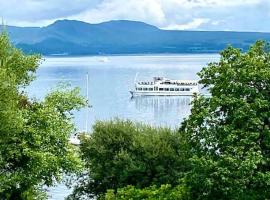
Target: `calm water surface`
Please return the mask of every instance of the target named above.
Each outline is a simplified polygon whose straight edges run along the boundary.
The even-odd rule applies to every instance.
[[[30,96],[41,99],[60,82],[64,82],[81,88],[81,93],[86,96],[86,74],[89,73],[89,100],[92,107],[87,111],[86,109],[76,113],[74,119],[78,130],[85,130],[86,128],[90,131],[92,126],[96,120],[107,120],[115,117],[134,120],[140,122],[142,122],[156,126],[168,126],[174,128],[178,127],[182,120],[189,115],[191,97],[142,97],[130,98],[129,90],[133,88],[135,75],[139,73],[137,80],[148,80],[155,76],[164,76],[173,79],[198,79],[197,73],[210,62],[218,60],[219,56],[216,54],[186,54],[182,55],[158,55],[136,56],[107,56],[106,58],[97,56],[85,57],[47,57],[37,72],[37,78],[28,89]],[[59,185],[50,190],[51,199],[60,200],[67,196],[69,192],[63,185]],[[87,117],[88,123],[88,127],[86,124]]]

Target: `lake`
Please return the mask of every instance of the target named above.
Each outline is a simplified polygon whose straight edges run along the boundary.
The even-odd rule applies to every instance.
[[[190,111],[190,107],[191,97],[139,97],[131,98],[129,90],[133,88],[135,75],[138,73],[137,80],[148,80],[155,76],[162,76],[173,79],[193,79],[198,80],[197,73],[210,62],[217,61],[220,55],[214,54],[181,54],[179,55],[147,55],[125,56],[107,56],[71,57],[46,57],[37,72],[37,79],[29,86],[28,91],[30,96],[41,99],[60,82],[64,82],[70,84],[75,87],[80,87],[82,95],[86,96],[87,87],[89,94],[89,102],[92,107],[76,113],[74,121],[78,130],[86,130],[91,131],[91,126],[98,120],[108,120],[116,117],[146,123],[155,126],[167,126],[173,128],[177,128],[183,119],[189,115]],[[67,196],[69,191],[61,184],[50,190],[51,199],[56,200],[60,200]],[[87,86],[86,77],[87,72],[89,75],[89,85]]]

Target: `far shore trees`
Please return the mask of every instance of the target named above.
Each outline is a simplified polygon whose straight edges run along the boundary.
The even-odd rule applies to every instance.
[[[0,199],[11,200],[46,199],[46,195],[43,191],[45,186],[51,186],[60,181],[63,174],[75,172],[80,165],[80,160],[69,143],[69,137],[75,130],[72,121],[72,110],[76,110],[86,105],[85,101],[80,95],[78,89],[59,89],[47,95],[43,101],[39,101],[31,99],[26,94],[24,89],[34,78],[35,72],[41,61],[40,55],[26,55],[19,50],[12,46],[6,33],[0,33],[0,134]]]

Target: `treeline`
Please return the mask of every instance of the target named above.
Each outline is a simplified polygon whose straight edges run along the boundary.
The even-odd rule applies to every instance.
[[[72,121],[72,111],[86,106],[87,102],[79,94],[78,89],[62,88],[50,94],[42,101],[32,100],[23,92],[25,87],[33,80],[35,71],[40,63],[40,56],[36,55],[28,56],[11,46],[5,33],[0,36],[0,110],[0,199],[47,199],[43,186],[51,186],[60,181],[64,175],[72,174],[73,192],[67,199],[88,199],[93,198],[109,200],[140,199],[152,200],[157,199],[179,200],[202,199],[270,199],[270,93],[270,59],[269,46],[263,42],[257,42],[245,54],[238,49],[230,47],[221,52],[220,61],[208,64],[199,74],[201,84],[209,90],[212,96],[208,97],[198,95],[194,97],[190,116],[185,119],[178,130],[173,130],[166,128],[157,128],[125,120],[116,119],[104,122],[100,121],[95,124],[91,133],[80,135],[81,144],[78,149],[69,144],[68,139],[75,130]]]

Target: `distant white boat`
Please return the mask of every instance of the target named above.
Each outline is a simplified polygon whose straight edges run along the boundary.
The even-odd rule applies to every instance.
[[[108,62],[109,60],[109,58],[105,57],[101,57],[97,60],[100,62]]]
[[[62,53],[49,54],[52,56],[68,56],[70,54],[66,52]]]
[[[194,80],[173,80],[163,77],[154,77],[152,81],[144,81],[136,82],[135,80],[135,85],[134,89],[130,91],[131,95],[134,96],[191,96],[199,92],[198,82]]]

